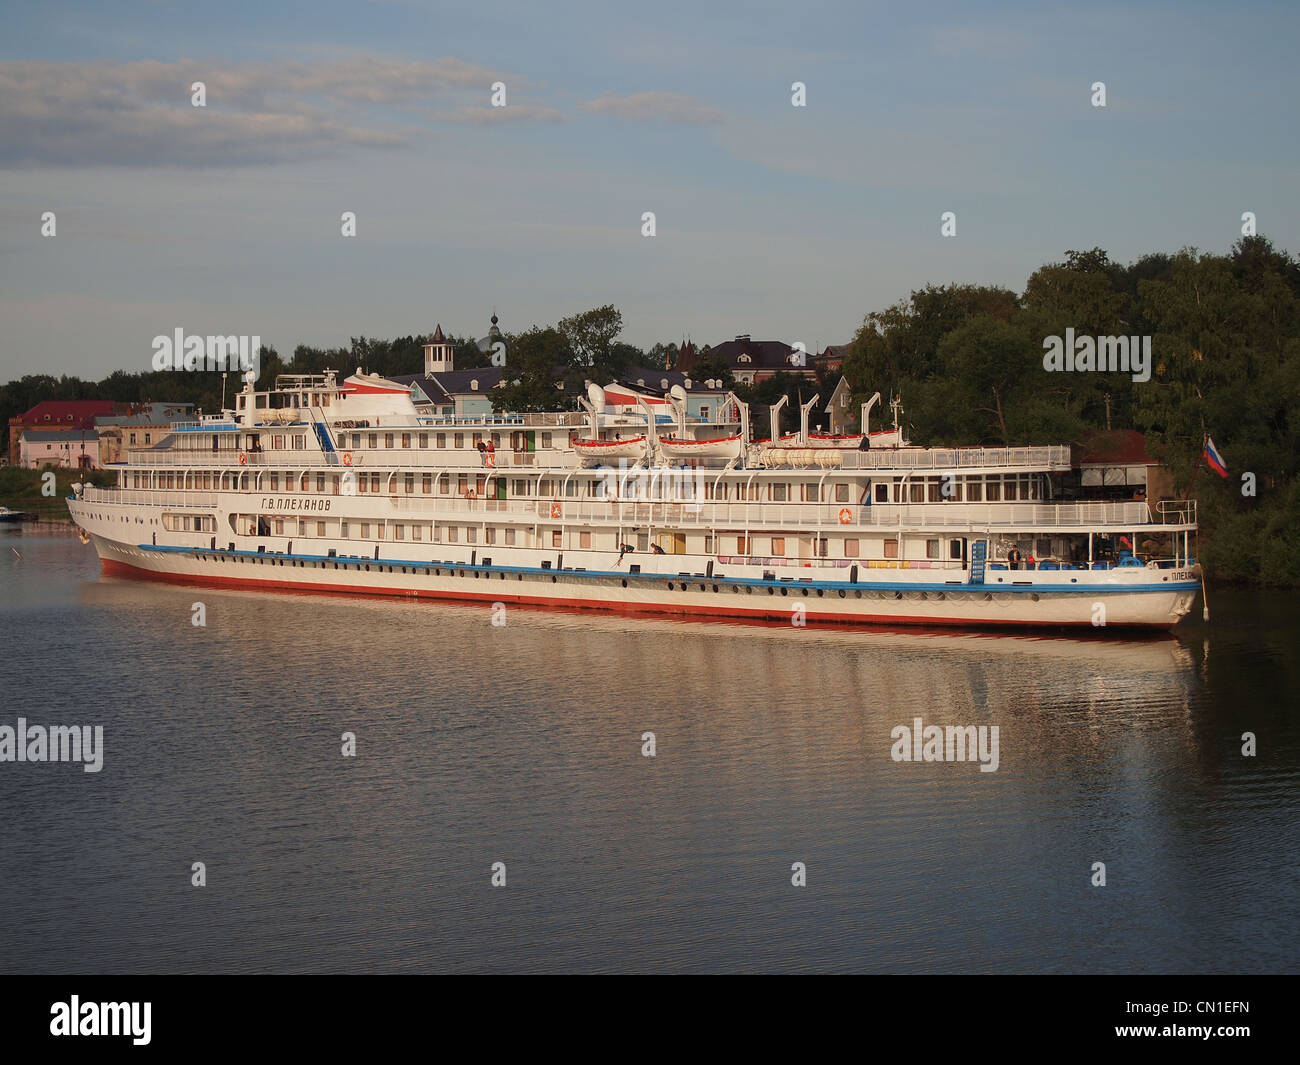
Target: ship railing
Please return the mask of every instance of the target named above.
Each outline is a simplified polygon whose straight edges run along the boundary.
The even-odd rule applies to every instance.
[[[477,498],[419,494],[390,496],[394,510],[471,515],[497,514],[567,524],[614,521],[627,526],[656,525],[767,529],[836,528],[842,531],[903,529],[944,531],[1023,530],[1069,527],[1121,531],[1151,526],[1150,513],[1144,503],[1092,503],[928,504],[860,506],[830,503],[796,503],[780,504],[751,502],[614,500],[595,498]]]
[[[103,488],[88,486],[83,489],[80,497],[82,501],[90,503],[108,503],[175,508],[180,507],[195,507],[214,508],[218,505],[219,497],[217,493],[167,490],[156,491],[137,489]]]
[[[1159,524],[1178,525],[1195,525],[1197,521],[1197,500],[1163,500],[1156,503],[1156,513]]]
[[[1071,468],[1071,448],[1067,446],[1030,446],[1026,447],[981,448],[921,448],[881,449],[843,452],[842,469],[861,469],[899,468],[906,469],[952,469],[990,467],[1021,467],[1029,469],[1067,470]]]
[[[148,467],[242,468],[273,467],[278,469],[335,468],[344,465],[384,474],[418,471],[482,469],[490,475],[495,470],[527,467],[565,469],[576,468],[572,453],[550,449],[528,452],[499,447],[495,450],[494,466],[485,466],[483,458],[475,451],[460,455],[441,450],[388,448],[351,450],[337,446],[334,453],[287,449],[266,449],[251,452],[228,449],[213,451],[207,449],[171,450],[128,449],[128,461],[131,466]],[[386,459],[381,463],[367,460],[373,455]],[[352,461],[345,463],[341,457],[345,452]]]

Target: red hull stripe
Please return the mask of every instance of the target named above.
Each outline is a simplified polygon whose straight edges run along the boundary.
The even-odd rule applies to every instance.
[[[425,599],[472,602],[499,602],[574,610],[588,610],[629,615],[682,615],[789,620],[791,610],[736,607],[596,602],[581,598],[532,596],[508,592],[506,582],[499,582],[491,592],[439,591],[423,589],[388,589],[357,585],[237,578],[157,572],[109,559],[101,559],[103,572],[108,575],[194,586],[251,590],[272,590],[298,593],[373,598]],[[1013,628],[1068,627],[1093,628],[1091,621],[1038,623],[998,619],[945,618],[847,613],[828,613],[807,611],[806,620],[864,625],[915,625],[936,627]],[[1173,627],[1171,622],[1157,625],[1136,625],[1128,627],[1145,629]],[[1120,628],[1122,624],[1112,624],[1107,628]]]

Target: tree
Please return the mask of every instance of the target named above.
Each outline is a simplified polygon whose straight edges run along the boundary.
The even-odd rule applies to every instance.
[[[586,369],[593,379],[603,384],[616,377],[627,364],[625,352],[614,350],[614,339],[622,330],[622,315],[612,304],[603,306],[562,319],[556,328],[564,337],[577,365]]]

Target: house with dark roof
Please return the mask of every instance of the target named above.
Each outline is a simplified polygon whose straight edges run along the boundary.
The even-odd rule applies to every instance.
[[[690,372],[703,357],[723,360],[731,370],[737,384],[757,384],[779,373],[789,373],[814,378],[820,357],[781,341],[754,341],[747,333],[708,348],[707,353],[698,352],[691,343],[682,346],[675,369]]]
[[[146,403],[129,405],[124,414],[96,418],[95,423],[98,434],[99,463],[101,467],[126,461],[126,451],[135,448],[150,447],[169,431],[173,422],[194,418],[194,403]]]
[[[19,465],[28,469],[42,469],[48,467],[76,469],[91,469],[96,467],[98,458],[98,433],[93,429],[26,429],[21,432],[19,440]]]
[[[8,458],[10,463],[21,464],[20,437],[27,430],[95,430],[95,418],[123,413],[126,405],[104,400],[49,400],[38,403],[26,412],[9,419],[9,437]]]

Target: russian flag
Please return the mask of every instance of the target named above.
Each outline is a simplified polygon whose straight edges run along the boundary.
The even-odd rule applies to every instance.
[[[1211,438],[1207,436],[1204,448],[1204,456],[1209,466],[1222,477],[1226,478],[1228,474],[1226,463],[1216,448]]]

